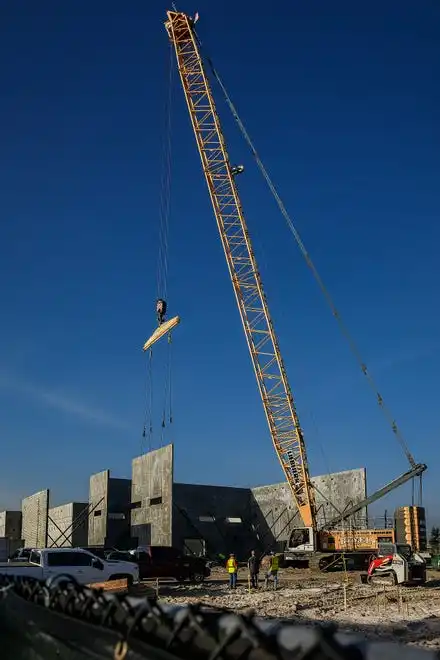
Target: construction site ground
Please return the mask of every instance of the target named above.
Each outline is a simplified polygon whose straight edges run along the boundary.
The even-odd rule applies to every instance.
[[[429,571],[427,585],[418,587],[389,587],[364,585],[360,583],[360,574],[351,572],[345,574],[341,572],[315,573],[307,569],[285,569],[280,571],[278,589],[274,592],[272,584],[266,591],[262,574],[260,577],[260,589],[249,590],[247,572],[243,569],[239,571],[237,588],[233,591],[229,590],[225,569],[215,568],[209,580],[200,585],[182,584],[164,581],[144,583],[134,589],[137,596],[157,589],[159,599],[166,603],[182,605],[201,602],[206,604],[239,612],[254,611],[256,615],[268,618],[288,619],[312,625],[318,622],[335,622],[341,630],[358,633],[373,638],[390,639],[425,647],[440,649],[440,571]]]

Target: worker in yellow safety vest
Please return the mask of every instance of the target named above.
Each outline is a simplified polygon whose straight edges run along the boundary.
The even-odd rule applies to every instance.
[[[266,574],[265,583],[265,587],[268,588],[269,580],[271,578],[273,578],[274,588],[276,591],[278,584],[279,557],[272,551],[269,556],[269,569]]]
[[[226,568],[229,575],[229,589],[236,589],[238,566],[235,557],[234,553],[231,553],[226,563]]]

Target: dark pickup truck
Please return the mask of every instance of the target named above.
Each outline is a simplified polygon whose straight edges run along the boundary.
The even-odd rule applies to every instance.
[[[184,554],[176,548],[161,546],[144,546],[128,551],[112,551],[108,553],[107,558],[109,560],[131,561],[139,565],[139,575],[140,579],[156,578],[174,578],[179,581],[183,581],[188,580],[195,583],[199,583],[209,576],[211,572],[207,564],[205,559],[189,555]]]

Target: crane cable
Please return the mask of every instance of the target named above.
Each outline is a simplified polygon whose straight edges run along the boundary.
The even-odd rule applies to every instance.
[[[169,225],[171,198],[171,169],[172,147],[172,114],[173,92],[174,54],[174,48],[170,42],[169,47],[168,72],[168,84],[165,115],[166,119],[166,138],[164,144],[163,164],[162,187],[162,231],[163,249],[162,248],[163,266],[162,291],[158,290],[158,297],[163,297],[166,301],[168,290],[168,275]],[[165,377],[163,410],[162,419],[162,428],[161,435],[163,444],[164,440],[165,430],[167,423],[172,423],[171,394],[172,386],[172,346],[171,333],[168,333],[167,352],[167,361]]]
[[[167,368],[165,378],[164,396],[162,418],[161,442],[164,443],[165,431],[167,423],[172,424],[173,420],[172,413],[172,401],[171,397],[172,391],[172,336],[170,331],[168,334],[168,353]]]
[[[261,159],[222,81],[209,56],[205,56],[207,62],[215,79],[220,86],[226,102],[245,140],[248,145],[260,171],[264,178],[276,202],[281,213],[320,289],[350,349],[355,357],[362,372],[375,395],[378,404],[390,426],[406,457],[411,467],[415,467],[416,463],[396,422],[378,390],[375,381],[370,373],[354,340],[336,306],[298,232]],[[194,35],[200,46],[202,46],[202,42],[194,31]]]
[[[170,44],[167,64],[168,72],[164,114],[165,118],[165,135],[162,146],[160,195],[159,210],[160,221],[159,232],[159,246],[157,258],[157,299],[167,299],[168,287],[169,224],[171,200],[171,163],[172,141],[172,99],[174,64],[172,43]],[[153,396],[152,349],[149,349],[148,354],[147,400],[143,437],[148,436],[149,451],[152,447],[153,425]],[[168,339],[167,361],[165,375],[163,412],[161,427],[161,440],[163,444],[166,421],[166,411],[169,406],[169,419],[172,423],[171,402],[170,398],[172,370],[171,357],[171,338],[169,334]]]
[[[172,43],[169,47],[168,72],[168,82],[164,113],[165,119],[165,138],[163,142],[162,155],[161,189],[160,194],[160,214],[159,247],[157,269],[157,297],[167,300],[168,282],[168,259],[169,227],[171,192],[171,163],[172,141],[171,135],[172,121],[172,106],[173,72],[174,72]]]
[[[145,413],[143,431],[143,438],[147,438],[147,447],[148,451],[152,451],[153,421],[153,390],[152,383],[153,385],[152,368],[152,348],[148,352],[148,358],[146,372],[145,395],[146,393]],[[142,452],[145,447],[141,447]]]

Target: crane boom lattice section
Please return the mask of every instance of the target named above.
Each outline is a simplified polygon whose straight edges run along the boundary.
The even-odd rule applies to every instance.
[[[166,27],[175,49],[178,67],[185,96],[228,267],[248,344],[274,446],[298,507],[303,522],[306,527],[315,527],[315,503],[311,486],[303,436],[267,303],[235,182],[235,171],[230,163],[220,123],[190,17],[182,13],[169,11]]]

